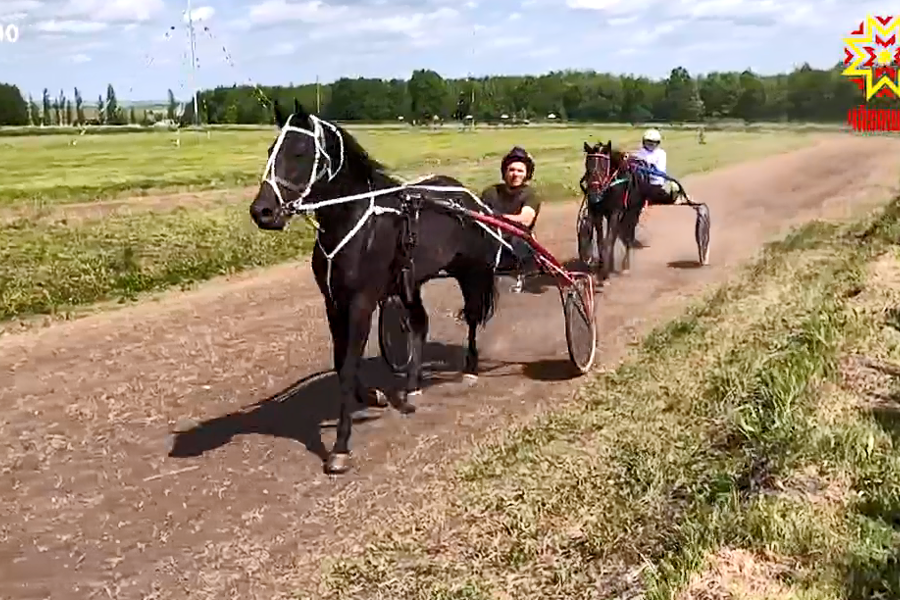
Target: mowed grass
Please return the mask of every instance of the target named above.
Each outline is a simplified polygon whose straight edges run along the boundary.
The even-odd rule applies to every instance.
[[[19,219],[0,224],[0,321],[38,314],[71,315],[74,309],[99,302],[133,299],[142,293],[195,282],[257,266],[267,266],[299,257],[309,246],[312,232],[297,222],[286,234],[257,231],[249,219],[246,204],[227,200],[200,208],[182,205],[154,212],[111,213],[103,217],[67,221],[61,216],[54,217],[53,205],[44,206],[30,216],[18,206]],[[534,153],[538,164],[536,182],[546,199],[577,198],[578,181],[583,171],[582,143],[586,140],[614,139],[631,148],[641,133],[634,131],[574,130],[494,130],[471,133],[360,130],[360,142],[391,164],[405,166],[400,173],[409,179],[432,172],[453,173],[476,190],[499,179],[499,158],[516,142]],[[217,132],[211,143],[203,137],[176,148],[168,147],[165,133],[84,137],[76,150],[57,141],[59,171],[53,176],[29,163],[30,174],[39,182],[17,179],[11,186],[28,187],[36,199],[54,182],[74,195],[62,197],[69,201],[88,188],[110,190],[153,179],[141,171],[164,174],[166,163],[178,166],[182,179],[169,179],[170,183],[189,179],[207,167],[212,172],[223,173],[232,168],[230,177],[251,177],[273,135],[256,132]],[[677,132],[667,138],[672,173],[683,175],[801,146],[814,139],[806,135],[736,134],[710,135],[708,144],[700,146],[692,134]],[[86,149],[94,158],[90,165],[63,163]],[[41,140],[25,138],[24,143],[34,145],[38,157],[52,155]],[[12,169],[23,169],[21,157],[31,155],[20,151]],[[121,178],[112,185],[108,176],[119,173]],[[126,138],[134,140],[133,150],[122,140]],[[17,196],[13,203],[28,202]]]
[[[314,236],[300,223],[279,235],[264,235],[249,221],[246,206],[234,205],[199,211],[182,208],[160,214],[123,215],[84,225],[71,226],[64,221],[36,225],[25,219],[6,224],[0,230],[0,321],[31,314],[65,314],[68,310],[106,300],[134,300],[142,293],[186,285],[258,266],[265,266],[290,260],[309,250]]]
[[[0,205],[25,205],[79,202],[152,193],[229,188],[256,184],[260,178],[268,147],[274,140],[274,130],[203,132],[68,136],[0,137]],[[348,128],[374,157],[408,179],[434,171],[455,176],[477,189],[495,181],[500,157],[516,143],[532,152],[539,164],[536,181],[550,197],[576,192],[582,164],[581,148],[583,140],[610,140],[627,148],[635,147],[640,131],[629,129],[561,129],[551,128],[482,130],[473,132]],[[809,134],[715,133],[708,136],[709,145],[700,147],[693,132],[671,131],[665,141],[677,173],[708,169],[743,157],[747,153],[754,156],[804,144]]]
[[[570,404],[503,435],[455,467],[450,478],[428,490],[426,506],[383,513],[368,533],[375,542],[327,562],[317,598],[467,599],[620,598],[823,598],[900,598],[900,317],[900,199],[872,221],[846,226],[813,223],[771,247],[734,283],[724,286],[671,323],[654,331],[628,361],[615,370],[595,376]]]

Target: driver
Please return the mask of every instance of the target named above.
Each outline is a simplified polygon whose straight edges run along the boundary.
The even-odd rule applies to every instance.
[[[502,158],[501,169],[502,182],[488,187],[480,194],[483,203],[509,220],[520,225],[530,233],[535,227],[541,204],[536,192],[529,184],[534,174],[535,164],[529,153],[519,146],[515,146]],[[507,251],[502,253],[498,270],[522,270],[536,267],[530,245],[524,240],[512,235],[503,235],[504,239],[508,241],[513,248],[513,256]],[[522,291],[522,277],[520,273],[514,291]]]
[[[685,194],[681,193],[678,187],[666,177],[667,157],[666,152],[661,147],[661,133],[655,129],[647,129],[642,136],[642,147],[630,155],[650,165],[649,180],[644,192],[645,201],[652,205],[689,204],[690,200]]]

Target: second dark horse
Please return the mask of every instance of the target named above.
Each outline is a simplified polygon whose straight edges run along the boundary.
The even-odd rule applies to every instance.
[[[258,228],[268,230],[283,230],[293,215],[313,211],[319,229],[312,257],[313,274],[324,299],[333,344],[334,366],[340,381],[340,407],[336,440],[323,465],[327,473],[345,473],[350,467],[351,410],[357,402],[382,405],[379,397],[362,386],[358,373],[371,326],[373,314],[382,299],[399,294],[408,311],[413,337],[413,354],[404,388],[387,392],[390,403],[404,414],[414,410],[407,397],[421,391],[422,353],[429,326],[420,291],[421,285],[444,270],[459,283],[464,302],[462,314],[469,328],[464,373],[475,377],[478,372],[477,328],[492,317],[497,297],[494,269],[499,242],[480,226],[426,202],[429,196],[446,200],[452,198],[469,209],[480,210],[475,200],[463,192],[424,191],[409,187],[391,176],[344,129],[309,114],[295,101],[294,114],[287,114],[275,103],[276,122],[281,132],[271,148],[264,178],[249,211]],[[437,175],[419,184],[432,186],[461,187],[460,181]]]
[[[612,148],[612,142],[608,141],[605,145],[584,143],[585,171],[580,183],[582,190],[587,196],[588,211],[599,245],[599,259],[594,283],[599,287],[608,279],[614,265],[615,240],[622,240],[625,250],[621,271],[626,272],[630,269],[631,255],[636,242],[635,233],[644,204],[639,177],[631,168],[625,154]]]

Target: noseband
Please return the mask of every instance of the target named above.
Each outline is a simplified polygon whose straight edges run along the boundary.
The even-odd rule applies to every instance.
[[[290,214],[297,214],[303,212],[302,204],[315,184],[327,176],[327,181],[332,181],[343,166],[344,156],[343,137],[335,126],[312,115],[308,116],[313,126],[312,131],[290,124],[295,115],[291,114],[288,118],[279,133],[267,162],[263,176],[263,181],[271,186],[282,210]],[[305,186],[300,186],[276,174],[275,163],[286,136],[291,132],[312,136],[316,150],[313,160],[313,166],[309,180]],[[333,160],[327,149],[326,133],[329,129],[337,137],[339,144],[339,154],[337,168],[334,167]],[[285,200],[281,188],[294,193],[296,197],[290,200]]]

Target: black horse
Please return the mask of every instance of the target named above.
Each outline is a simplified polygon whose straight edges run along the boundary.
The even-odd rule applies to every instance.
[[[636,229],[644,204],[640,176],[632,168],[625,154],[612,148],[612,144],[609,140],[606,145],[584,143],[585,161],[585,172],[580,181],[581,188],[587,199],[588,212],[600,249],[595,279],[598,286],[607,280],[614,267],[614,252],[616,239],[622,240],[625,250],[621,271],[626,272],[630,269],[631,255],[636,243]]]
[[[317,241],[312,256],[312,269],[324,299],[333,343],[334,367],[340,382],[340,409],[336,440],[324,466],[326,473],[345,473],[350,467],[351,410],[356,402],[385,407],[377,391],[364,389],[357,374],[371,327],[372,316],[380,301],[398,294],[407,310],[413,338],[412,355],[404,388],[387,392],[390,403],[404,414],[415,411],[407,396],[421,391],[422,352],[428,331],[428,317],[419,294],[422,284],[444,271],[458,282],[465,302],[461,313],[468,326],[468,343],[463,373],[474,378],[478,372],[477,326],[486,324],[494,312],[497,296],[494,269],[499,243],[486,229],[430,202],[429,198],[452,200],[474,211],[483,209],[473,197],[462,191],[434,191],[408,187],[390,175],[345,130],[306,112],[296,100],[293,114],[287,115],[276,102],[274,107],[279,136],[268,151],[269,157],[263,181],[249,209],[255,225],[264,230],[282,230],[294,214],[314,212],[318,225]],[[435,176],[417,185],[460,188],[462,183],[448,176]]]

